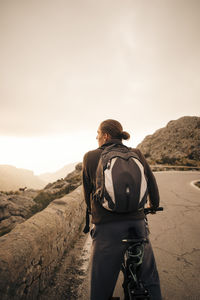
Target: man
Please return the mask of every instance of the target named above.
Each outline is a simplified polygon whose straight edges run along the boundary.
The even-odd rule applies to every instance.
[[[112,295],[115,287],[124,253],[125,247],[121,242],[123,238],[127,237],[130,228],[134,228],[135,233],[135,237],[148,237],[148,229],[144,220],[145,216],[142,208],[125,213],[119,213],[107,210],[102,205],[94,196],[96,191],[96,173],[101,154],[106,147],[113,145],[119,145],[123,147],[122,140],[126,140],[130,138],[129,134],[123,130],[122,126],[118,121],[109,119],[102,122],[99,127],[97,133],[97,138],[99,146],[96,150],[90,151],[85,154],[83,161],[83,185],[86,205],[92,216],[92,222],[94,226],[91,231],[91,235],[93,240],[91,279],[91,283],[90,300],[107,300],[112,299]],[[153,300],[161,300],[160,283],[152,248],[149,240],[145,247],[144,256],[141,271],[141,278],[144,285],[149,291]],[[146,160],[138,149],[132,149],[136,154],[144,168],[144,173],[147,180],[148,193],[151,207],[156,209],[159,205],[159,194],[157,184],[154,176]]]

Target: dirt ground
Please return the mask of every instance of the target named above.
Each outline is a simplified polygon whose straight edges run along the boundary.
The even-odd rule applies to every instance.
[[[88,292],[88,288],[89,280],[87,274],[88,274],[89,258],[89,253],[91,245],[91,240],[89,234],[86,235],[82,232],[80,238],[71,250],[63,256],[62,260],[57,268],[56,267],[55,275],[51,282],[49,286],[39,298],[39,300],[73,300],[82,299],[83,294]]]

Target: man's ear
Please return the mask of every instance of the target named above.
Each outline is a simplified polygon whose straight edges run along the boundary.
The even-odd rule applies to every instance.
[[[109,141],[111,138],[111,136],[107,133],[105,133],[104,136],[105,141]]]

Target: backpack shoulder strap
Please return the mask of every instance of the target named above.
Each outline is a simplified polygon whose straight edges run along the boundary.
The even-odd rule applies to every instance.
[[[89,212],[87,208],[86,211],[86,215],[85,222],[86,220],[85,226],[83,230],[83,231],[85,234],[89,232],[90,230],[90,225],[89,227],[90,221]]]

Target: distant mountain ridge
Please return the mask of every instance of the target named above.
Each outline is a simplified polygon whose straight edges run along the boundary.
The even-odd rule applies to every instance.
[[[7,165],[0,165],[0,191],[4,191],[17,190],[20,188],[29,187],[27,188],[39,189],[43,188],[45,186],[45,182],[40,179],[39,177],[34,175],[33,171],[14,167],[15,166]]]
[[[78,163],[73,163],[66,165],[62,168],[55,172],[51,172],[45,173],[38,175],[39,178],[47,183],[53,182],[59,179],[66,177],[67,175],[68,174],[74,170],[75,170],[75,165]]]
[[[194,116],[185,116],[175,120],[171,121],[163,128],[157,130],[154,134],[146,136],[144,140],[136,147],[141,150],[141,151],[147,160],[150,164],[166,164],[173,165],[196,166],[200,166],[200,117]]]
[[[34,175],[34,172],[30,170],[19,168],[14,167],[16,166],[6,165],[0,165],[0,191],[11,191],[11,190],[15,191],[21,188],[27,187],[29,189],[43,189],[47,183],[54,182],[59,179],[64,178],[71,172],[75,169],[75,165],[78,163],[73,163],[63,167],[63,168],[59,170],[54,173],[48,173],[42,174],[38,176]]]

